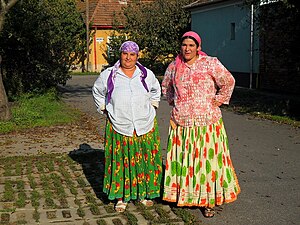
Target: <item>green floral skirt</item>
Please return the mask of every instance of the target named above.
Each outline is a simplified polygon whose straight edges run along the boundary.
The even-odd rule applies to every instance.
[[[237,178],[230,156],[228,145],[228,139],[225,130],[222,118],[219,121],[211,125],[199,127],[181,127],[179,126],[175,129],[170,128],[167,151],[166,166],[164,186],[163,200],[173,202],[177,202],[177,206],[188,206],[211,207],[225,203],[235,201],[240,191],[240,187]]]
[[[122,198],[127,202],[131,200],[153,199],[160,196],[160,190],[162,175],[162,159],[160,145],[160,137],[157,122],[155,119],[153,130],[144,135],[138,136],[135,134],[131,137],[122,135],[113,130],[112,125],[108,119],[106,127],[105,140],[105,169],[103,191],[108,195],[108,199],[111,200]]]

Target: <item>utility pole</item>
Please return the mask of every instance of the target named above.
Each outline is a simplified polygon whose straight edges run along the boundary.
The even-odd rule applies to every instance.
[[[89,0],[86,0],[86,34],[87,50],[87,57],[86,66],[86,70],[88,73],[89,57]]]
[[[252,3],[251,7],[250,28],[250,77],[249,88],[252,89],[253,75],[253,51],[254,33],[253,35],[254,31],[254,6]]]

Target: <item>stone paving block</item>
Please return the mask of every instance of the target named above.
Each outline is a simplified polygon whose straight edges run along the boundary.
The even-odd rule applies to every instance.
[[[149,224],[149,221],[146,220],[141,214],[142,213],[132,211],[129,213],[132,213],[137,219],[139,223],[139,224],[143,225],[141,224],[145,225],[144,224],[146,225]]]
[[[122,225],[126,225],[127,224],[127,220],[125,218],[118,216],[120,217],[113,217],[107,218],[103,218],[107,224],[108,225],[113,225],[116,223],[112,222],[117,219],[120,221],[121,221]]]
[[[107,201],[106,196],[101,192],[103,175],[99,176],[95,175],[95,171],[85,174],[84,170],[89,166],[82,167],[78,164],[74,165],[79,167],[81,171],[76,171],[70,170],[71,167],[64,165],[67,163],[66,156],[61,156],[53,161],[60,163],[55,164],[55,171],[50,171],[45,168],[41,173],[41,165],[39,172],[37,166],[33,164],[32,171],[35,171],[39,174],[33,174],[33,172],[19,176],[14,175],[3,177],[0,176],[0,215],[4,211],[12,211],[3,215],[3,219],[9,220],[9,225],[24,221],[31,225],[37,224],[46,225],[98,225],[97,221],[103,219],[107,225],[115,225],[114,222],[118,221],[123,225],[128,225],[126,215],[132,214],[138,221],[137,225],[150,225],[152,221],[148,221],[143,215],[143,210],[147,210],[158,220],[160,215],[156,212],[157,208],[143,209],[131,202],[129,203],[126,211],[130,214],[114,212],[114,203]],[[5,182],[6,180],[10,180],[13,184],[13,189],[15,197],[15,202],[5,202],[1,201],[3,195]],[[181,219],[174,214],[169,206],[157,203],[166,213],[168,218],[172,221],[177,221],[170,224],[179,225],[184,225]],[[43,186],[43,182],[49,182],[48,187],[53,195],[51,199],[53,200],[53,205],[47,205],[45,196],[47,193]],[[25,206],[21,208],[16,207],[16,202],[21,192],[26,194]],[[71,193],[69,184],[65,178],[67,174],[63,172],[66,171],[70,174],[73,185],[77,192],[76,194]],[[62,191],[66,196],[60,200],[55,185],[61,185]],[[38,205],[34,206],[31,198],[34,193],[38,193]],[[54,181],[50,174],[54,174],[59,179],[60,183]],[[20,180],[24,182],[24,187],[20,188],[17,184]],[[44,158],[40,162],[42,166],[46,166]],[[31,176],[36,184],[31,187]],[[78,210],[80,208],[84,214],[80,216]],[[94,206],[96,211],[92,212],[91,206]],[[23,173],[27,172],[24,163]],[[85,184],[80,183],[77,179],[81,179]],[[44,180],[43,175],[50,180]],[[100,168],[102,163],[97,164]],[[95,163],[95,162],[91,162],[94,167]],[[161,222],[156,225],[163,225]],[[63,165],[65,170],[61,169]]]
[[[17,211],[11,214],[10,222],[13,223],[15,223],[20,220],[23,220],[27,222],[27,224],[36,224],[36,222],[33,217],[34,209],[27,210],[23,209],[24,210],[20,209],[17,209]]]

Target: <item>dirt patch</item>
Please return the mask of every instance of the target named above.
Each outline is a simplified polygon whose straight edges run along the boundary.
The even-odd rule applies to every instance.
[[[103,129],[104,123],[99,128],[99,119],[83,114],[79,121],[71,124],[49,127],[39,127],[11,133],[7,134],[0,134],[0,157],[11,156],[32,155],[41,154],[58,153],[69,152],[79,148],[83,144],[91,146],[98,149],[103,147],[103,138],[98,129]]]

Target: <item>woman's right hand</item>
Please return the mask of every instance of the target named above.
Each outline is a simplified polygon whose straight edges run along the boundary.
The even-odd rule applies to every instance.
[[[171,125],[172,129],[176,129],[177,128],[177,124],[172,120],[174,119],[170,119],[170,127]]]

